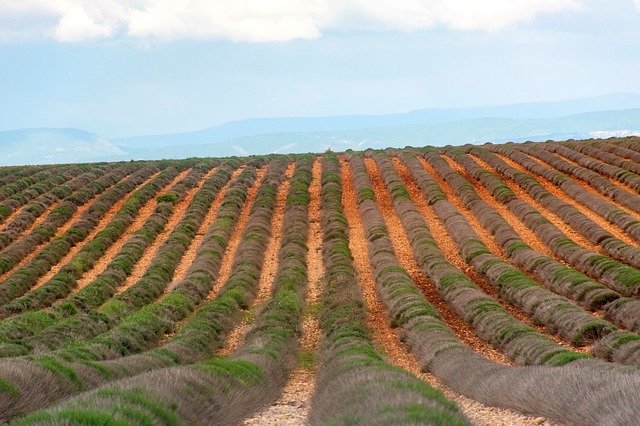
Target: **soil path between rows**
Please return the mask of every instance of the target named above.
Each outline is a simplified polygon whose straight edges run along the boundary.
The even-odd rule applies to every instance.
[[[187,191],[185,195],[180,199],[174,207],[174,209],[161,234],[157,236],[156,240],[146,249],[144,254],[134,267],[132,272],[123,285],[119,287],[116,293],[119,294],[126,290],[139,281],[147,270],[153,263],[160,249],[167,240],[184,216],[195,195],[205,182],[218,170],[215,166],[203,176],[194,187]]]
[[[246,420],[245,425],[274,425],[290,426],[308,423],[307,418],[316,377],[315,364],[316,355],[322,335],[318,319],[318,306],[321,289],[321,281],[324,276],[324,264],[322,258],[322,245],[323,235],[321,225],[321,195],[322,163],[320,158],[315,159],[312,170],[312,178],[309,190],[310,199],[309,206],[309,230],[307,259],[308,283],[305,314],[302,322],[301,351],[300,363],[290,376],[279,399],[272,405],[260,413]]]
[[[285,179],[280,185],[277,191],[276,200],[276,204],[271,222],[271,236],[268,242],[263,263],[260,274],[256,296],[240,324],[233,328],[229,334],[225,343],[219,352],[219,356],[228,356],[238,348],[244,341],[246,335],[250,329],[252,320],[268,300],[271,294],[272,287],[274,283],[279,264],[279,259],[278,257],[282,238],[284,215],[286,208],[286,201],[291,185],[291,179],[295,170],[295,163],[291,163],[287,168],[285,174]]]
[[[368,255],[368,244],[364,228],[357,205],[355,189],[351,176],[350,166],[341,157],[341,172],[343,191],[343,204],[349,227],[349,246],[354,258],[354,264],[361,286],[367,311],[367,322],[376,344],[386,352],[388,361],[397,366],[421,378],[435,388],[443,392],[447,398],[457,403],[464,414],[475,425],[538,425],[544,423],[546,419],[529,417],[513,411],[484,405],[472,400],[445,387],[434,374],[422,372],[419,364],[403,345],[399,337],[389,324],[388,317],[382,303],[377,297],[375,283]]]

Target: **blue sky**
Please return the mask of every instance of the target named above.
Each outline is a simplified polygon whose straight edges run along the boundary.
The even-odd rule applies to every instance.
[[[397,112],[428,107],[476,106],[542,100],[556,100],[618,92],[640,92],[640,1],[538,0],[410,0],[393,2],[382,0],[279,0],[270,2],[254,0],[93,0],[0,0],[0,130],[41,126],[82,128],[110,137],[195,130],[235,119],[267,116]]]

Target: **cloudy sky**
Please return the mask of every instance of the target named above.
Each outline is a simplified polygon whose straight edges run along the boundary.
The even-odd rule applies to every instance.
[[[84,128],[108,137],[193,130],[236,119],[265,116],[398,112],[427,107],[475,106],[541,100],[556,100],[618,92],[640,92],[640,0],[272,0],[0,0],[0,130],[42,126]]]

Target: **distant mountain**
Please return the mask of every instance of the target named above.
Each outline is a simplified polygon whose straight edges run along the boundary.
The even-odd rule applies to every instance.
[[[38,128],[0,132],[0,165],[175,158],[281,153],[321,152],[327,149],[335,150],[433,145],[437,146],[473,143],[579,138],[621,136],[640,133],[640,94],[619,94],[557,102],[535,103],[479,108],[422,110],[406,113],[375,116],[358,115],[329,117],[254,119],[232,122],[200,131],[177,134],[129,137],[108,141],[93,133],[75,129]]]
[[[0,158],[0,165],[84,162],[121,159],[127,153],[108,141],[93,133],[82,130],[70,128],[35,128],[0,132],[0,147],[2,154]]]
[[[257,118],[230,122],[217,126],[193,132],[159,135],[136,136],[111,140],[114,144],[134,154],[145,152],[150,148],[156,149],[169,146],[191,146],[207,144],[214,144],[247,137],[283,133],[334,132],[386,127],[415,126],[445,123],[482,118],[541,119],[547,119],[595,111],[619,110],[640,108],[640,94],[611,94],[593,97],[554,102],[542,102],[472,108],[425,109],[404,113],[377,115],[350,115],[322,117]]]

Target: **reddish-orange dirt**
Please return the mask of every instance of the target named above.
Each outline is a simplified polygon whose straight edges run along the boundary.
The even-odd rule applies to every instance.
[[[514,181],[501,173],[483,160],[475,156],[471,156],[478,165],[484,169],[500,177],[510,188],[517,197],[531,205],[535,209],[542,215],[551,222],[566,235],[579,245],[589,250],[606,255],[599,246],[590,242],[583,236],[568,225],[554,212],[548,209],[530,196]]]
[[[116,202],[106,213],[100,220],[97,225],[87,236],[82,242],[72,247],[66,255],[43,276],[39,279],[33,287],[33,289],[37,288],[51,279],[63,266],[67,264],[81,251],[85,244],[89,242],[100,232],[108,226],[119,211],[135,192],[154,179],[160,173],[156,173],[131,191],[129,195]]]
[[[196,186],[189,190],[175,206],[173,211],[163,231],[149,248],[148,247],[143,256],[135,266],[131,274],[122,286],[118,289],[117,294],[121,293],[140,280],[146,271],[152,264],[159,250],[171,234],[174,229],[183,217],[189,205],[198,191],[202,186],[206,180],[210,178],[218,169],[214,167],[205,174],[200,180]]]
[[[322,258],[321,199],[321,189],[322,163],[320,158],[315,159],[312,170],[312,179],[309,189],[310,200],[309,207],[309,229],[307,261],[308,277],[308,287],[306,297],[306,310],[302,325],[301,345],[302,357],[307,358],[291,374],[279,398],[275,403],[256,415],[244,421],[245,425],[297,425],[305,423],[310,406],[310,401],[315,381],[315,365],[313,361],[322,336],[317,314],[320,292],[320,283],[324,275],[324,266]]]
[[[257,294],[251,305],[247,311],[241,323],[230,332],[224,345],[218,353],[222,356],[227,356],[236,350],[244,341],[246,334],[250,330],[251,319],[256,312],[266,303],[271,294],[272,288],[278,268],[279,262],[278,256],[282,238],[284,212],[286,207],[286,201],[291,185],[291,179],[295,170],[295,163],[291,163],[287,168],[285,174],[285,179],[278,189],[276,197],[276,204],[271,222],[271,237],[268,242],[258,284]]]
[[[176,269],[172,284],[167,288],[170,290],[180,281],[186,277],[188,269],[196,257],[198,250],[207,231],[216,217],[228,190],[245,167],[241,167],[233,171],[229,180],[217,194],[197,232],[188,249]]]
[[[388,361],[420,378],[441,391],[450,399],[456,402],[466,416],[476,424],[481,425],[531,425],[543,423],[545,419],[528,417],[514,411],[483,405],[452,391],[444,386],[433,374],[422,371],[420,366],[416,360],[403,345],[399,336],[390,325],[384,306],[377,296],[375,282],[368,256],[368,244],[364,227],[358,210],[356,194],[351,176],[351,169],[347,162],[341,157],[341,172],[344,210],[349,226],[349,246],[354,259],[354,264],[361,286],[367,311],[367,322],[375,343],[387,354]]]
[[[27,255],[17,264],[12,268],[1,275],[0,276],[0,281],[4,280],[16,271],[31,261],[51,240],[61,236],[67,231],[81,218],[82,214],[88,210],[94,203],[97,197],[93,197],[84,204],[77,208],[71,217],[64,225],[57,229],[55,235],[49,240],[39,245]],[[48,214],[60,203],[50,206],[44,214],[40,216],[28,230],[23,231],[20,235],[24,237],[43,222],[47,218]],[[110,187],[111,188],[117,184],[117,183]],[[17,242],[20,239],[16,239]]]
[[[423,273],[415,258],[414,253],[402,223],[394,210],[393,202],[375,161],[371,158],[365,158],[365,164],[375,192],[378,205],[387,226],[390,238],[399,263],[409,274],[412,280],[423,293],[429,302],[436,307],[447,323],[460,339],[475,350],[482,353],[488,358],[494,361],[506,364],[511,363],[505,356],[488,345],[477,336],[474,331],[439,295],[434,284]]]
[[[633,194],[637,194],[637,192],[634,188],[623,182],[617,180],[607,175],[583,166],[577,162],[569,158],[564,156],[559,153],[552,153],[561,159],[577,168],[581,168],[589,170],[599,175],[606,180],[613,186],[617,186]],[[576,176],[570,175],[577,180],[581,180]],[[587,181],[583,181],[591,186],[591,182]],[[544,163],[552,168],[553,166]],[[596,186],[592,187],[597,190]]]
[[[77,282],[76,291],[81,289],[94,280],[106,269],[108,265],[115,257],[126,243],[129,236],[139,231],[155,210],[156,202],[155,198],[152,198],[140,209],[138,215],[127,231],[114,243],[96,263],[93,268],[82,276]],[[185,177],[189,173],[191,168],[180,173],[168,184],[158,191],[159,194],[166,192]]]
[[[574,207],[594,222],[617,238],[630,245],[635,245],[636,243],[631,237],[607,221],[601,216],[567,195],[559,188],[551,182],[542,176],[537,175],[535,178],[547,191],[557,197],[564,202]],[[531,175],[524,167],[512,160],[502,155],[498,155],[503,161],[513,168],[523,173]],[[608,198],[607,201],[611,202]]]
[[[436,243],[447,259],[459,269],[485,293],[496,299],[511,315],[524,324],[545,335],[558,344],[576,351],[581,351],[585,348],[573,348],[555,335],[549,332],[543,327],[533,323],[525,313],[502,298],[490,282],[466,262],[459,252],[457,245],[442,222],[428,204],[421,190],[408,169],[403,164],[396,162],[394,164],[410,194],[413,202],[431,229],[433,235],[438,235]],[[419,159],[423,168],[437,183],[439,177],[435,171],[425,159]]]
[[[212,300],[218,293],[224,284],[229,278],[232,271],[233,263],[235,258],[235,254],[241,242],[246,225],[250,216],[251,210],[258,192],[266,173],[266,166],[257,170],[255,182],[248,190],[245,202],[241,209],[236,225],[230,236],[221,264],[217,277],[214,281],[212,288],[207,299]]]
[[[640,215],[606,195],[601,193],[585,181],[574,176],[557,170],[552,166],[533,156],[528,155],[523,152],[531,161],[535,162],[544,167],[550,168],[560,173],[562,173],[570,177],[576,185],[578,185],[587,192],[589,192],[594,195],[605,199],[609,202],[613,204],[619,209],[632,216],[637,220],[640,220]],[[503,159],[512,161],[515,164],[519,165],[520,164],[500,154],[494,153],[494,154],[498,155]],[[544,178],[541,176],[535,175],[537,177]]]

